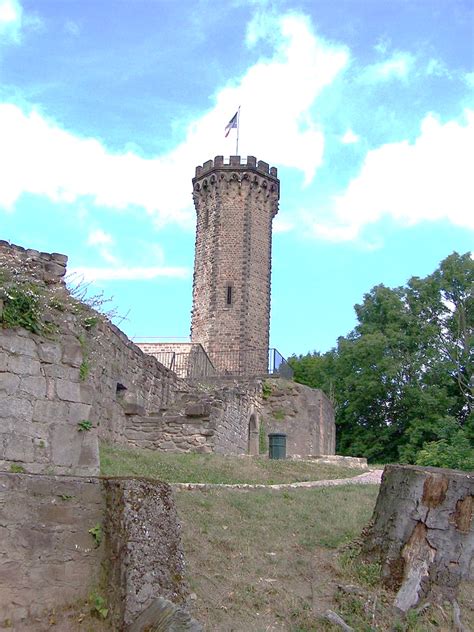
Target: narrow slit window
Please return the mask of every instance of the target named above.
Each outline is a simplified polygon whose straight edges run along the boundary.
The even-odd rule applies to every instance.
[[[233,289],[231,285],[227,285],[226,290],[226,302],[227,306],[228,306],[232,305],[233,297]]]

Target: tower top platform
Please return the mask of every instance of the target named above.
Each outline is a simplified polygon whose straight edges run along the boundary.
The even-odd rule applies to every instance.
[[[276,167],[270,167],[269,164],[261,160],[257,160],[255,156],[247,156],[246,160],[238,156],[230,156],[228,162],[224,160],[224,156],[217,156],[212,160],[208,160],[201,166],[197,166],[193,182],[199,178],[210,173],[215,170],[231,171],[237,169],[246,170],[250,170],[271,178],[277,179],[278,176]]]

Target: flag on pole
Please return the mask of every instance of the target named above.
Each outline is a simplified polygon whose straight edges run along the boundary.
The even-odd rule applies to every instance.
[[[237,111],[226,126],[225,129],[225,136],[226,138],[229,134],[231,129],[234,128],[238,128],[238,111]]]

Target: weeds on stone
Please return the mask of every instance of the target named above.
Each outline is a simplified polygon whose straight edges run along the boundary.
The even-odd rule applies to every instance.
[[[13,473],[25,473],[25,470],[23,466],[19,464],[15,463],[12,463],[10,466],[10,472]]]
[[[66,501],[72,500],[74,497],[73,495],[65,494],[60,494],[59,497],[61,500]]]
[[[95,543],[97,549],[100,545],[102,541],[103,537],[103,532],[102,527],[99,522],[95,526],[88,530],[88,532],[93,538],[95,542]]]
[[[82,420],[78,422],[78,430],[79,432],[86,431],[90,431],[93,426],[91,421],[89,420]]]
[[[31,283],[22,285],[18,284],[10,285],[6,283],[0,286],[0,298],[4,304],[0,316],[2,327],[9,328],[22,327],[32,332],[37,334],[41,332],[41,319],[40,296],[38,287]]]
[[[91,607],[91,613],[92,615],[102,619],[106,619],[108,615],[109,611],[105,598],[96,592],[92,592],[89,596],[89,603]]]
[[[262,396],[264,400],[268,399],[271,396],[272,392],[272,385],[265,381],[262,385]]]

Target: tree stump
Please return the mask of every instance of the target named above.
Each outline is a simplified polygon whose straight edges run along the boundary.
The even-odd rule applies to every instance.
[[[439,468],[392,465],[386,465],[371,525],[367,530],[362,550],[363,556],[370,561],[380,562],[382,567],[382,580],[386,587],[397,591],[395,606],[404,612],[418,603],[421,598],[428,598],[435,601],[455,599],[459,585],[462,580],[474,581],[474,534],[472,526],[472,516],[474,508],[474,473]]]

